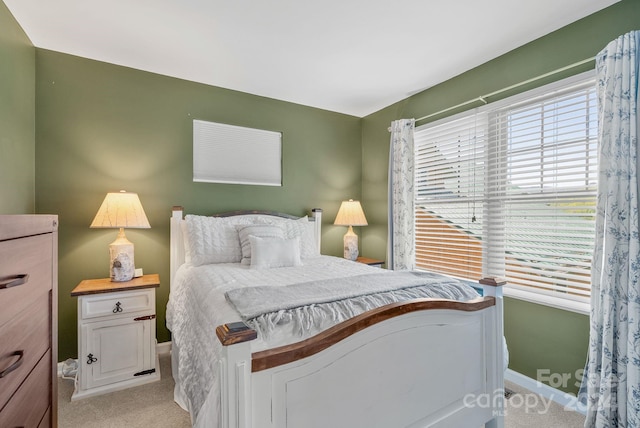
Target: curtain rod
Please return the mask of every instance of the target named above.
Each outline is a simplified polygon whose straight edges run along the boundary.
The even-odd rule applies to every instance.
[[[456,105],[422,117],[415,119],[415,122],[421,121],[464,106],[479,101],[485,104],[489,104],[486,98],[494,96],[506,91],[516,88],[553,75],[593,61],[596,57],[592,57],[566,66],[546,73],[538,76],[495,91],[475,98]]]

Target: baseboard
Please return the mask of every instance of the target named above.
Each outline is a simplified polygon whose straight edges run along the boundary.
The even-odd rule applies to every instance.
[[[164,355],[170,353],[171,349],[171,341],[166,341],[168,342],[157,343],[156,347],[156,351],[157,355]],[[57,367],[57,375],[58,377],[62,377],[62,369],[64,362],[58,362]]]
[[[562,391],[540,382],[510,369],[505,372],[505,380],[513,383],[551,400],[562,406],[568,410],[575,411],[584,415],[586,414],[586,410],[584,406],[579,403],[576,396]]]

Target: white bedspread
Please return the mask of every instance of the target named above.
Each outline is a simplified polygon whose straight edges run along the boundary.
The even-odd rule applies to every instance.
[[[215,415],[219,413],[219,387],[216,372],[222,349],[214,331],[218,325],[241,320],[240,316],[226,300],[225,293],[233,289],[258,285],[281,286],[311,281],[354,276],[377,272],[383,274],[392,272],[330,256],[322,256],[304,260],[304,266],[272,269],[254,270],[238,263],[228,264],[212,264],[195,267],[187,263],[179,268],[173,283],[167,309],[167,325],[172,333],[173,350],[180,355],[171,355],[178,360],[178,374],[174,373],[176,385],[176,397],[182,397],[178,402],[190,411],[195,426],[218,427]],[[305,331],[294,330],[294,326],[288,324],[274,331],[267,341],[260,335],[252,343],[252,352],[295,342],[311,336],[335,324],[335,319],[329,317]]]

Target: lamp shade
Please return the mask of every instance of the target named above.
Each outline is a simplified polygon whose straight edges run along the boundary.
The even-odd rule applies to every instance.
[[[149,223],[137,194],[135,193],[121,191],[119,192],[111,192],[107,194],[90,226],[92,228],[151,228]]]
[[[342,202],[333,225],[348,226],[364,226],[368,225],[367,221],[360,203],[361,202],[350,199],[350,200]]]

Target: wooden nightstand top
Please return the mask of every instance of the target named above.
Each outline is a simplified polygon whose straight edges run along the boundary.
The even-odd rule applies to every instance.
[[[369,265],[380,265],[384,264],[384,260],[375,259],[363,257],[358,257],[356,260],[357,262]]]
[[[147,274],[125,282],[113,282],[110,278],[96,279],[90,279],[81,281],[71,292],[71,296],[77,296],[91,294],[105,293],[121,291],[127,291],[145,288],[159,287],[160,283],[159,276],[158,274]]]

